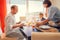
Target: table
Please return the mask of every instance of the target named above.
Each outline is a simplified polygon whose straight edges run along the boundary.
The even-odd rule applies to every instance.
[[[37,29],[42,31],[45,32],[58,32],[58,29],[52,27],[46,30],[42,29],[41,29],[38,27],[36,27]]]

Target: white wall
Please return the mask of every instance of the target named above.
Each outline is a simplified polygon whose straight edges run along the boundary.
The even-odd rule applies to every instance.
[[[1,27],[1,21],[0,24],[0,36],[2,34]]]
[[[1,27],[0,29],[0,36],[2,34]]]
[[[1,27],[1,21],[0,24],[0,36],[2,34]]]
[[[51,0],[51,2],[52,2],[54,6],[58,7],[60,10],[60,0]]]

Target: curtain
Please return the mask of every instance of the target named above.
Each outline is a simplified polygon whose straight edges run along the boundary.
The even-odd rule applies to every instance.
[[[2,32],[4,32],[5,22],[6,10],[6,0],[0,0],[0,16],[1,26]]]

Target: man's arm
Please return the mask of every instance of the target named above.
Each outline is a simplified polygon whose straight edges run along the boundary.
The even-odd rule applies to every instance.
[[[12,28],[23,27],[24,24],[20,23],[21,24],[16,24],[12,26]]]
[[[11,21],[13,21],[11,17],[9,15],[6,19],[6,25],[11,27],[9,28],[11,29],[19,27],[22,27],[24,25],[21,23],[17,23],[15,24]]]

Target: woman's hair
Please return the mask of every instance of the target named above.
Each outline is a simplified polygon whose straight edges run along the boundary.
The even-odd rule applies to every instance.
[[[50,2],[52,1],[46,0],[42,3],[44,4],[48,4],[47,8],[48,7],[49,7],[53,4]]]

